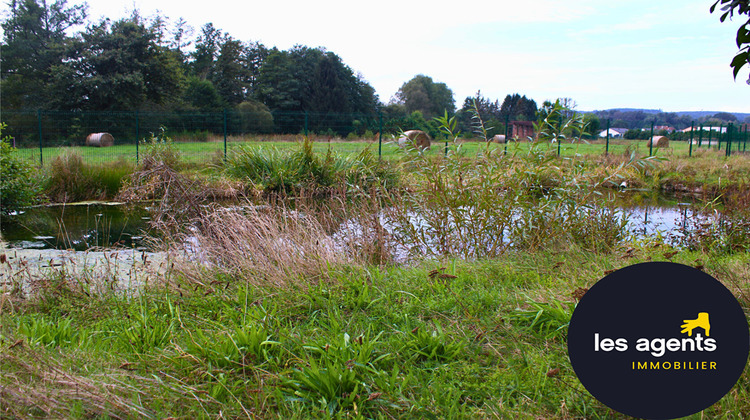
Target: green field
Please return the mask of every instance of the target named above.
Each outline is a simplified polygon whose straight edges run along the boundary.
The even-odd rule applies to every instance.
[[[87,163],[100,163],[113,162],[118,160],[135,161],[144,146],[137,147],[134,143],[105,148],[83,147],[42,147],[42,161],[46,165],[59,155],[71,151],[81,154]],[[224,156],[224,144],[221,140],[213,142],[174,142],[185,162],[198,164],[221,160]],[[356,154],[369,147],[375,154],[379,152],[378,141],[319,141],[314,143],[314,151],[324,154],[329,148],[340,154]],[[604,140],[560,144],[560,156],[591,155],[603,155],[607,147]],[[633,152],[640,156],[649,156],[648,141],[628,140],[611,140],[609,146],[609,155],[629,155]],[[284,149],[293,147],[298,143],[294,141],[245,141],[239,140],[227,142],[227,153],[238,147],[259,147]],[[662,149],[654,148],[653,153],[658,156],[688,156],[690,152],[688,141],[673,141],[668,148]],[[529,150],[530,142],[518,142],[505,145],[493,143],[488,147],[492,150],[522,153]],[[473,155],[487,148],[483,142],[459,140],[463,153]],[[401,156],[396,145],[384,139],[380,149],[383,157],[389,159]],[[37,163],[40,159],[40,149],[36,148],[18,149],[20,155]],[[716,146],[710,147],[693,145],[693,154],[709,151],[724,155],[726,147],[723,143],[720,152]],[[437,155],[445,152],[445,142],[434,141],[431,149],[428,153]],[[548,149],[552,152],[559,150],[557,144],[547,144]],[[456,145],[451,142],[448,146],[448,150],[456,150]],[[738,151],[738,144],[733,144],[732,152]],[[739,150],[743,150],[746,145],[740,144]]]

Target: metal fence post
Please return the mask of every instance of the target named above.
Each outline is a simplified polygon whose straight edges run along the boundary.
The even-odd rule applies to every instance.
[[[694,122],[695,121],[691,122],[691,132],[689,142],[689,157],[692,157],[693,140],[694,136],[694,131],[695,125],[694,127]]]
[[[559,157],[561,154],[561,143],[560,138],[562,135],[563,134],[562,131],[561,131],[558,136],[557,141],[557,156]],[[560,128],[562,128],[563,124],[563,118],[561,115],[558,122]]]
[[[607,123],[606,134],[606,138],[605,155],[608,155],[609,148],[610,132],[610,121],[608,118]]]
[[[40,156],[40,167],[43,166],[43,150],[42,129],[42,113],[41,109],[37,109],[38,131],[39,142]]]
[[[139,135],[139,111],[136,110],[135,113],[135,135],[136,157],[136,165],[138,165],[139,161],[139,142],[140,144]]]
[[[378,139],[378,157],[380,161],[382,158],[382,137],[383,123],[382,112],[379,111],[379,127],[378,134],[379,132]]]
[[[226,163],[227,155],[227,111],[225,108],[223,111],[223,126],[224,146],[224,160]]]
[[[651,127],[649,142],[649,156],[652,156],[653,152],[653,147],[654,127],[654,122],[652,122]]]
[[[506,155],[507,153],[507,146],[509,139],[509,115],[510,114],[506,115],[505,130],[505,137],[504,150],[503,154]]]
[[[724,123],[720,124],[718,133],[717,138],[718,136],[718,145],[717,150],[721,150],[721,142],[722,144],[721,137],[723,128],[723,124]]]
[[[732,134],[732,130],[733,126],[730,122],[727,126],[727,132],[726,147],[725,156],[730,158],[731,154]]]
[[[700,127],[698,143],[698,147],[700,148],[702,144],[703,126],[703,124],[701,124]]]

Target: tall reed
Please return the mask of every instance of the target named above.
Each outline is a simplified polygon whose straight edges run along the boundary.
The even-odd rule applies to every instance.
[[[390,210],[397,240],[410,249],[412,255],[454,255],[469,259],[497,257],[509,249],[535,249],[561,246],[568,243],[579,245],[591,250],[604,251],[617,245],[626,235],[626,221],[621,214],[613,211],[613,203],[598,191],[602,186],[613,183],[624,170],[637,163],[635,158],[605,174],[590,170],[582,161],[574,159],[562,161],[538,142],[522,152],[512,146],[509,154],[487,148],[474,156],[466,156],[459,144],[455,118],[446,116],[436,119],[453,144],[443,157],[430,157],[418,151],[406,149],[406,165],[412,170],[417,187]],[[565,130],[583,132],[584,127],[576,126],[575,122],[563,123]],[[487,133],[481,125],[478,134]]]
[[[111,199],[115,197],[123,184],[123,179],[135,170],[133,164],[122,159],[112,163],[97,165],[85,163],[82,156],[77,152],[68,151],[57,156],[51,162],[44,185],[44,190],[49,199],[55,202],[70,202],[86,200],[98,200]]]

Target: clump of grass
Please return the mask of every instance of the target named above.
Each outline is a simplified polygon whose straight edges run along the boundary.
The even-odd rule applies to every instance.
[[[459,354],[465,350],[466,343],[452,339],[445,334],[440,324],[436,322],[433,330],[426,328],[417,327],[407,334],[406,342],[401,352],[409,355],[416,360],[432,360],[444,362],[449,362],[458,358]]]
[[[18,319],[17,331],[28,339],[29,343],[52,347],[73,343],[78,338],[78,332],[72,328],[70,319],[62,319],[55,322],[39,317],[33,317],[30,319]]]
[[[510,320],[523,328],[527,328],[541,335],[546,338],[555,338],[564,337],[567,333],[567,329],[575,307],[575,303],[565,302],[565,303],[555,300],[551,302],[537,302],[527,297],[525,304],[529,309],[516,308],[511,314]]]
[[[51,201],[58,202],[71,202],[87,200],[97,200],[114,199],[123,184],[123,180],[134,171],[134,165],[122,159],[112,163],[97,165],[86,164],[79,153],[69,151],[55,157],[51,162],[44,185],[44,191]]]
[[[291,376],[283,382],[283,388],[290,398],[312,405],[320,405],[330,416],[341,410],[352,409],[358,412],[368,412],[376,405],[379,394],[375,394],[374,379],[387,373],[377,368],[381,361],[390,357],[389,353],[379,354],[377,348],[380,334],[373,338],[366,334],[353,338],[346,332],[340,343],[327,343],[323,345],[310,345],[303,347],[313,355],[307,361],[307,365],[294,370]]]
[[[312,141],[306,138],[296,150],[281,150],[274,148],[257,148],[239,147],[227,159],[226,172],[231,176],[242,180],[267,193],[280,193],[286,195],[297,195],[304,191],[319,196],[331,195],[335,192],[347,194],[357,194],[368,193],[374,190],[391,190],[399,185],[399,175],[389,164],[379,161],[368,147],[355,156],[342,156],[329,148],[324,157],[313,153]]]

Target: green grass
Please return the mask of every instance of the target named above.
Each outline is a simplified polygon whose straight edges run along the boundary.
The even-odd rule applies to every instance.
[[[0,308],[1,385],[9,391],[0,402],[0,412],[9,417],[39,416],[77,418],[105,415],[130,418],[190,417],[325,418],[607,418],[617,417],[584,390],[570,367],[565,342],[565,328],[574,289],[593,285],[608,270],[651,259],[663,259],[661,250],[643,246],[632,260],[619,259],[619,253],[605,255],[576,251],[509,253],[504,258],[470,263],[446,259],[442,264],[454,278],[431,278],[429,271],[442,265],[436,261],[412,267],[330,267],[330,280],[304,290],[254,288],[237,285],[227,288],[201,287],[194,291],[151,288],[136,298],[112,295],[87,297],[72,290],[23,302],[6,300]],[[735,279],[745,278],[750,257],[745,254],[723,257],[683,251],[672,260],[687,264],[702,258],[708,271],[726,283],[736,294],[747,289]],[[693,418],[740,417],[750,413],[747,371],[730,395]]]
[[[697,239],[673,256],[673,248],[653,238],[628,243],[610,213],[589,212],[597,187],[616,175],[654,187],[681,173],[680,182],[707,173],[719,177],[748,171],[747,159],[739,156],[724,160],[712,154],[696,158],[691,165],[675,154],[661,163],[619,157],[558,159],[550,154],[555,149],[528,151],[526,144],[509,145],[510,160],[499,155],[469,159],[486,145],[469,142],[464,149],[467,158],[440,158],[442,150],[435,146],[426,158],[413,152],[401,162],[411,184],[390,204],[404,216],[425,215],[423,225],[403,234],[407,246],[442,237],[433,258],[404,265],[387,265],[382,250],[390,239],[374,212],[382,208],[331,199],[327,225],[298,199],[293,213],[269,205],[216,210],[193,220],[182,236],[174,233],[172,244],[177,248],[191,240],[201,243],[200,261],[174,260],[159,278],[163,280],[134,293],[118,293],[93,286],[86,272],[54,271],[32,283],[36,293],[25,293],[18,287],[0,295],[0,416],[12,418],[44,417],[53,418],[383,418],[618,418],[616,414],[590,396],[577,380],[567,356],[566,329],[574,303],[572,292],[591,286],[610,270],[641,262],[670,260],[703,268],[726,284],[748,312],[750,254],[732,246],[716,249],[700,245],[723,237],[722,231]],[[712,407],[692,418],[738,418],[750,415],[750,383],[747,371],[732,392]],[[362,226],[349,248],[333,250],[326,243],[332,229],[351,219]],[[490,253],[485,239],[499,238],[508,233],[512,247],[500,240]],[[331,143],[331,147],[348,147],[364,149],[365,143]],[[731,239],[746,250],[747,234]],[[327,151],[328,143],[315,143],[315,153]],[[307,153],[310,171],[322,169]],[[735,197],[738,208],[745,208],[746,195]],[[383,257],[349,256],[353,250]],[[295,143],[262,143],[266,146],[299,146]],[[525,217],[515,217],[508,209],[520,210]],[[581,144],[578,151],[598,146]]]
[[[72,149],[78,152],[88,161],[99,163],[122,159],[135,162],[136,158],[136,145],[130,144],[104,148],[84,147],[46,147],[42,149],[43,160],[46,166],[55,157]],[[223,158],[224,144],[221,140],[213,142],[174,142],[175,146],[180,152],[184,160],[189,163],[202,164]],[[377,156],[379,144],[373,141],[315,141],[313,145],[315,153],[325,153],[329,147],[338,153],[345,154],[357,154],[369,146]],[[606,148],[604,140],[569,144],[561,144],[561,156],[590,155],[603,155]],[[613,155],[620,155],[634,151],[643,156],[648,156],[649,148],[646,141],[630,140],[610,140],[609,153]],[[236,147],[275,147],[279,149],[293,148],[297,142],[293,141],[246,141],[233,139],[227,143],[228,154]],[[689,145],[687,141],[672,141],[669,149],[653,149],[654,155],[689,156]],[[397,158],[400,154],[397,146],[384,139],[382,146],[382,156],[387,159]],[[510,143],[507,148],[503,145],[491,144],[491,149],[523,152],[528,150],[529,142]],[[485,143],[474,141],[461,141],[466,154],[474,154],[485,149]],[[38,163],[40,153],[38,148],[18,149],[20,156]],[[430,154],[439,155],[444,153],[445,145],[444,141],[433,141]],[[711,148],[711,152],[723,157],[725,144],[722,144],[722,151],[717,151],[715,146]],[[693,153],[710,150],[705,146],[699,148],[694,144]],[[557,144],[546,145],[550,151],[557,152]],[[141,146],[139,152],[144,152]],[[448,149],[455,149],[452,145]],[[735,144],[733,151],[737,151]]]

